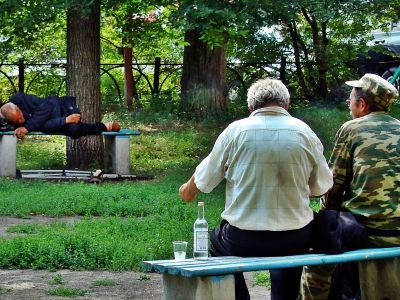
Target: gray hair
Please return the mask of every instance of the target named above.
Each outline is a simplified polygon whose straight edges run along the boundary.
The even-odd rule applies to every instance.
[[[14,114],[17,112],[17,106],[14,104],[10,102],[8,102],[6,103],[0,107],[0,116],[7,120],[9,120],[12,116]]]
[[[270,78],[261,79],[252,84],[248,91],[247,96],[247,102],[249,108],[255,110],[263,107],[269,104],[275,103],[282,107],[284,107],[289,104],[290,96],[289,92],[285,85],[279,80]]]

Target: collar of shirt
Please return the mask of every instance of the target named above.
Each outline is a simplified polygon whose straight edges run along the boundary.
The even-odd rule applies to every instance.
[[[271,107],[266,107],[258,109],[254,111],[250,114],[250,117],[257,115],[282,115],[291,116],[288,111],[281,107],[277,106],[269,106]]]

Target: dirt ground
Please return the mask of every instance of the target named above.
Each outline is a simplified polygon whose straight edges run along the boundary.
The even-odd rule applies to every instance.
[[[59,270],[55,272],[51,272],[46,270],[0,270],[0,300],[21,299],[66,299],[65,297],[53,296],[48,295],[49,291],[53,290],[62,286],[70,288],[77,288],[86,291],[84,296],[73,297],[76,299],[99,299],[103,300],[110,299],[141,299],[145,300],[162,299],[163,290],[162,281],[162,275],[153,273],[93,271],[81,271]],[[54,218],[50,218],[42,216],[36,216],[26,219],[7,217],[0,217],[0,237],[6,238],[12,234],[6,233],[7,226],[18,224],[64,222],[72,223],[80,220],[76,217]],[[245,276],[252,300],[270,299],[269,291],[266,287],[253,286],[253,273],[246,273]],[[63,284],[59,284],[61,280]]]

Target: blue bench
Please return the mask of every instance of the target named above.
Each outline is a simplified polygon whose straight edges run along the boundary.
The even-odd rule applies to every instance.
[[[130,137],[140,135],[140,132],[136,130],[122,129],[118,132],[103,132],[100,134],[104,137],[105,151],[105,162],[106,166],[111,168],[115,174],[124,175],[128,175],[130,171]],[[8,131],[6,132],[0,132],[0,177],[9,177],[16,178],[16,163],[17,141],[13,131]],[[49,134],[41,132],[29,132],[28,135],[38,136],[51,135],[58,135],[56,134]]]
[[[145,271],[151,271],[163,273],[164,299],[169,300],[190,300],[194,299],[199,300],[208,299],[223,300],[234,299],[234,278],[233,274],[239,272],[247,272],[304,266],[331,264],[346,262],[371,260],[400,257],[400,247],[393,247],[391,248],[373,248],[357,250],[335,255],[319,254],[312,254],[277,257],[251,257],[247,258],[237,257],[216,257],[204,259],[187,259],[183,261],[168,260],[150,261],[143,261],[142,266]]]

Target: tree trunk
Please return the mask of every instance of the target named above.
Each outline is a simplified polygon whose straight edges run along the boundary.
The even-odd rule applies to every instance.
[[[133,107],[133,99],[138,97],[136,86],[136,83],[134,79],[133,72],[133,66],[132,62],[133,56],[133,49],[130,47],[124,47],[124,89],[125,93],[124,94],[126,107],[128,111],[132,111]]]
[[[289,23],[290,24],[285,24],[288,28],[291,39],[292,45],[294,52],[295,63],[296,71],[296,75],[304,95],[307,99],[311,99],[312,95],[305,80],[305,79],[300,59],[300,51],[299,44],[301,44],[299,40],[301,40],[300,39],[297,33],[296,25],[294,22],[293,25]]]
[[[182,109],[191,116],[198,118],[212,115],[216,115],[227,110],[227,94],[226,71],[227,66],[226,57],[226,41],[220,47],[212,49],[199,39],[200,35],[198,31],[192,30],[185,33],[185,39],[190,45],[185,47],[184,51],[183,70],[181,81],[181,101]]]
[[[302,8],[302,12],[306,20],[309,24],[311,28],[312,32],[313,45],[315,61],[318,77],[317,84],[314,88],[314,92],[317,97],[324,100],[327,98],[328,92],[327,81],[326,74],[328,70],[327,50],[328,40],[326,34],[326,22],[324,21],[321,26],[322,37],[320,38],[319,34],[320,28],[319,30],[318,22],[315,16],[309,16],[309,15],[305,8]]]
[[[89,14],[84,15],[79,11],[74,9],[70,9],[67,14],[67,94],[77,98],[77,104],[81,111],[81,121],[88,123],[92,123],[100,121],[101,117],[100,73],[100,1],[95,1]],[[103,167],[103,156],[104,148],[101,136],[87,136],[74,140],[68,138],[67,145],[67,166],[77,168],[86,168],[96,166]]]

